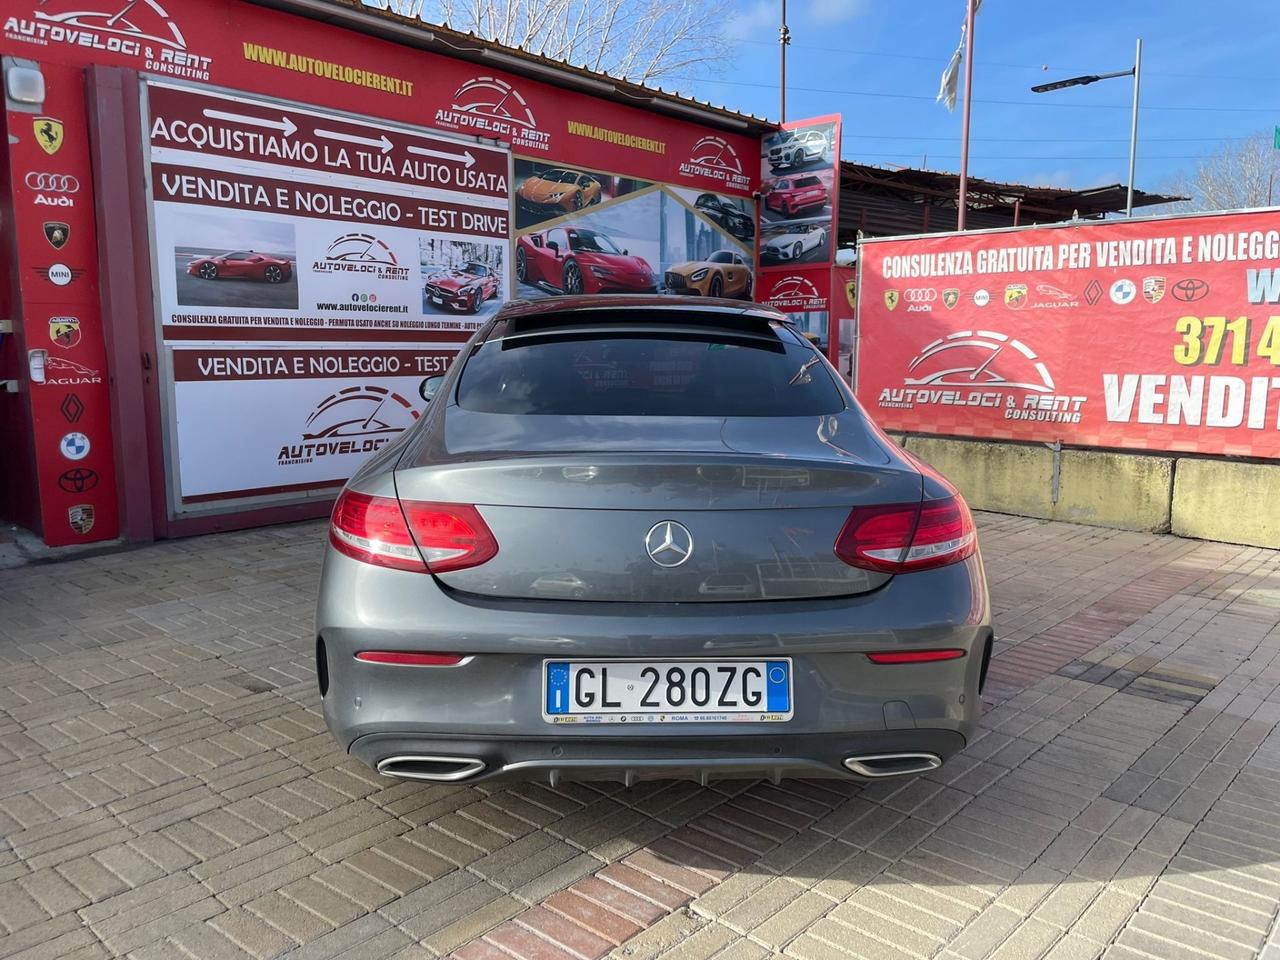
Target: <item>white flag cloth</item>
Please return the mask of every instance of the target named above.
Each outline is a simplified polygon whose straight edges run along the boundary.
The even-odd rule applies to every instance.
[[[936,100],[944,104],[949,111],[954,111],[957,98],[960,68],[966,43],[966,22],[962,22],[960,41],[941,77],[940,88]],[[976,0],[974,6],[975,16],[981,5],[981,0]]]

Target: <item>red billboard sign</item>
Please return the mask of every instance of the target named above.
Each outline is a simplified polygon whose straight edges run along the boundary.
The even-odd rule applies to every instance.
[[[1280,458],[1280,210],[1068,225],[1054,227],[864,242],[860,251],[858,397],[882,426],[894,430],[1006,440],[1061,441],[1076,445]]]

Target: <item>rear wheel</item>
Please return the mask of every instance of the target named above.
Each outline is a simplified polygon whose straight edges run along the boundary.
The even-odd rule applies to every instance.
[[[753,275],[748,272],[742,298],[745,300],[750,300],[752,296],[753,284]]]
[[[714,297],[721,297],[723,294],[723,282],[721,277],[717,274],[712,279],[709,288],[709,296]]]
[[[572,196],[572,207],[575,211],[581,209],[583,205],[582,196],[580,192],[575,192]]]
[[[209,261],[200,265],[198,269],[198,274],[202,279],[211,280],[216,279],[218,273],[217,266]]]
[[[527,282],[527,258],[523,249],[517,249],[515,264],[516,276],[519,282]]]
[[[282,268],[277,265],[268,265],[264,271],[264,276],[267,282],[275,284],[282,282],[284,279],[284,274]]]
[[[583,280],[582,275],[578,266],[575,261],[569,261],[564,268],[562,288],[565,294],[576,295],[583,293]]]

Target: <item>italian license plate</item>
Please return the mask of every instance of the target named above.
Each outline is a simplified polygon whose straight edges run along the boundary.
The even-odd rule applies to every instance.
[[[543,720],[553,723],[588,723],[779,722],[791,719],[793,712],[790,658],[766,660],[544,660]]]
[[[443,303],[442,297],[433,295],[431,298],[431,302],[438,305]]]

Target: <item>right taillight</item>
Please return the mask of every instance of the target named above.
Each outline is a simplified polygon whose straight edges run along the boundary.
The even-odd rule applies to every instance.
[[[835,542],[835,553],[840,559],[853,566],[893,574],[938,567],[965,559],[976,551],[976,532],[971,515],[963,499],[957,494],[946,498],[910,504],[885,504],[854,507]]]
[[[441,573],[479,565],[496,555],[498,547],[494,536],[473,505],[401,500],[344,490],[335,504],[330,523],[330,543],[341,553],[367,563],[406,571]]]

